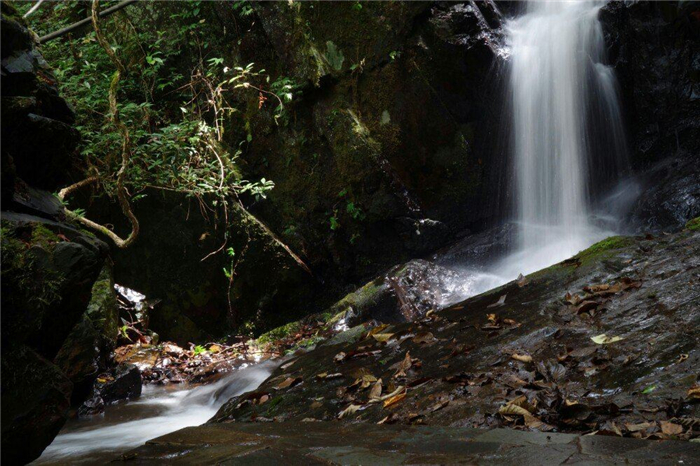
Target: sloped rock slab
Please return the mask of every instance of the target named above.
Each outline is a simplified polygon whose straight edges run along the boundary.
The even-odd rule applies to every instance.
[[[610,238],[564,262],[415,321],[379,327],[357,339],[338,344],[326,343],[282,366],[254,392],[231,399],[210,422],[333,420],[352,422],[442,425],[473,427],[509,427],[553,432],[600,433],[647,438],[691,438],[699,436],[692,420],[698,418],[697,372],[700,356],[697,350],[700,307],[699,267],[700,263],[700,232],[687,231],[657,238]],[[381,378],[383,387],[374,387]]]
[[[490,430],[463,428],[343,424],[324,422],[325,423],[226,424],[187,428],[150,441],[144,446],[123,455],[122,459],[131,464],[198,464],[386,464],[391,465],[414,464],[480,464],[499,465],[526,464],[530,465],[589,464],[603,465],[624,464],[694,464],[700,461],[700,446],[676,441],[645,442],[640,440],[605,437],[583,437],[565,434],[548,434],[500,429]]]

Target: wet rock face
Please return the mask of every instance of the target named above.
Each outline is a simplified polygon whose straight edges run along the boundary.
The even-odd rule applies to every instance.
[[[90,397],[78,408],[78,416],[88,416],[103,413],[105,405],[122,400],[138,398],[141,394],[142,390],[141,372],[137,366],[133,364],[124,363],[119,365],[108,372],[100,374],[95,381]]]
[[[430,311],[438,310],[458,300],[460,296],[459,283],[464,279],[460,273],[424,260],[414,260],[398,266],[352,293],[348,295],[330,308],[330,315],[336,315],[344,312],[344,323],[352,327],[371,320],[382,323],[394,323],[415,321],[422,318]]]
[[[697,45],[700,40],[700,11],[697,2],[610,2],[602,8],[600,16],[605,32],[611,61],[621,87],[623,109],[628,131],[633,171],[640,176],[643,193],[630,215],[637,228],[655,231],[681,226],[695,215],[700,208],[700,180],[695,162],[700,149],[700,54]]]
[[[35,47],[33,34],[14,16],[16,12],[6,3],[2,3],[2,115],[3,207],[13,196],[5,196],[12,191],[14,175],[33,186],[52,190],[66,183],[73,165],[78,133],[71,125],[74,120],[73,112],[63,98],[59,96],[56,82],[48,65]]]
[[[10,465],[27,463],[39,457],[46,446],[51,442],[65,422],[68,415],[72,385],[69,379],[55,366],[24,344],[9,350],[3,348],[2,363],[2,463]]]
[[[610,238],[566,261],[412,322],[383,326],[373,331],[362,327],[354,339],[335,338],[283,365],[255,391],[229,400],[211,422],[284,421],[326,421],[444,425],[474,427],[511,427],[546,431],[585,432],[600,430],[615,435],[668,438],[668,429],[679,427],[697,417],[697,342],[692,330],[700,324],[698,280],[700,237],[695,225],[680,233],[653,238]]]
[[[58,93],[57,84],[36,46],[32,33],[28,31],[9,4],[2,1],[2,319],[2,448],[3,464],[22,464],[35,459],[53,439],[67,418],[71,397],[84,396],[85,392],[73,391],[73,381],[79,386],[88,385],[109,356],[109,333],[116,330],[116,309],[111,310],[107,301],[100,307],[97,289],[93,286],[103,268],[108,251],[108,246],[93,235],[65,222],[62,206],[50,192],[65,185],[70,179],[77,136],[73,123],[72,111]]]
[[[304,259],[324,283],[324,290],[336,299],[344,287],[445,244],[456,229],[493,217],[494,209],[490,209],[502,158],[493,154],[490,142],[499,108],[493,80],[483,78],[499,66],[500,16],[493,2],[469,2],[457,5],[416,2],[390,4],[379,2],[355,8],[350,4],[312,4],[257,3],[252,5],[259,20],[254,42],[242,45],[241,56],[279,74],[292,77],[303,90],[289,109],[294,118],[272,131],[262,130],[271,122],[257,116],[251,124],[258,130],[245,157],[249,170],[276,182],[267,200],[252,209]]]

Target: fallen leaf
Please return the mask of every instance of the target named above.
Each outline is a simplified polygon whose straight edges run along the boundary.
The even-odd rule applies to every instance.
[[[663,433],[669,435],[679,435],[683,433],[683,426],[669,422],[665,421],[661,421],[661,428]]]
[[[375,400],[380,399],[383,388],[383,383],[381,378],[376,381],[376,382],[372,387],[369,393],[369,399],[371,400]]]
[[[221,350],[221,346],[217,345],[218,344],[214,344],[210,346],[208,350],[212,353],[219,353]]]
[[[583,313],[588,312],[597,308],[599,304],[598,302],[590,300],[586,300],[588,301],[584,301],[577,307],[576,312],[576,314],[580,314]]]
[[[321,407],[324,405],[320,402],[318,401],[314,401],[310,406],[312,409],[316,409]]]
[[[617,342],[622,340],[625,338],[617,336],[609,337],[605,334],[602,334],[591,338],[592,341],[597,344],[608,344]]]
[[[353,414],[359,410],[362,406],[360,405],[351,404],[346,408],[339,413],[338,418],[339,419],[341,419],[345,417]]]
[[[517,278],[517,280],[516,280],[519,287],[521,288],[523,287],[529,283],[529,281],[521,272]]]
[[[651,385],[647,387],[642,391],[642,394],[648,394],[654,391],[657,387],[655,385]]]
[[[373,328],[367,333],[366,338],[368,338],[376,334],[382,333],[383,330],[389,327],[389,325],[387,324],[383,324],[382,325],[378,325],[378,326]]]
[[[386,408],[395,404],[399,402],[405,398],[406,397],[406,393],[404,390],[403,392],[389,398],[384,401],[383,407]]]
[[[395,334],[389,333],[377,333],[372,335],[372,338],[379,342],[386,342],[390,340],[394,335]]]
[[[394,378],[405,377],[407,371],[411,368],[412,364],[412,359],[409,352],[407,352],[404,358],[399,365],[395,374],[394,373]]]
[[[289,377],[279,384],[276,388],[279,389],[284,389],[296,385],[302,381],[302,377]]]
[[[696,384],[688,390],[687,394],[688,398],[693,399],[700,399],[700,385]]]
[[[269,396],[267,395],[262,395],[258,400],[258,404],[261,405],[268,401],[269,400]]]
[[[518,322],[512,319],[508,318],[504,319],[503,318],[503,323],[504,323],[511,326],[519,327],[521,324]]]
[[[334,357],[334,361],[337,362],[342,362],[346,357],[346,353],[344,352],[340,352]]]
[[[603,284],[599,285],[594,285],[586,286],[582,289],[586,292],[590,293],[594,293],[602,291],[606,291],[610,289],[610,285],[606,284]]]
[[[643,422],[645,423],[631,424],[625,424],[625,428],[630,432],[639,432],[644,431],[655,425],[654,423],[648,422]]]
[[[337,373],[329,374],[325,372],[316,375],[316,378],[320,379],[324,379],[327,380],[339,378],[343,376],[343,374],[341,373]]]
[[[531,428],[537,428],[543,425],[544,423],[531,414],[529,411],[522,407],[511,403],[507,403],[499,408],[499,414],[506,416],[522,416],[525,424]]]
[[[487,308],[499,307],[504,305],[507,295],[502,295],[497,302],[487,306]]]
[[[434,412],[439,410],[445,407],[449,404],[450,401],[449,400],[445,400],[445,401],[440,402],[435,405],[428,411],[433,412]]]
[[[573,294],[573,295],[568,292],[565,296],[565,301],[572,305],[577,305],[582,301],[581,297],[577,294]]]
[[[511,355],[511,358],[518,361],[526,363],[530,363],[534,360],[531,356],[525,354],[521,354],[515,353]]]
[[[279,367],[283,370],[285,370],[293,365],[297,360],[296,359],[291,361],[287,363],[286,363]]]
[[[412,341],[417,344],[423,344],[432,343],[437,340],[431,332],[421,332],[414,336],[412,340]]]

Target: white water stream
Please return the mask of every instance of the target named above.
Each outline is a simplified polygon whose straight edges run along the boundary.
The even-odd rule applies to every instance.
[[[232,397],[255,389],[267,378],[280,361],[267,361],[255,365],[243,366],[215,383],[188,389],[176,387],[145,386],[141,397],[135,401],[125,402],[107,407],[105,413],[86,419],[71,419],[51,444],[33,464],[56,464],[105,463],[120,453],[144,444],[148,440],[190,426],[201,425],[210,419],[226,401]]]

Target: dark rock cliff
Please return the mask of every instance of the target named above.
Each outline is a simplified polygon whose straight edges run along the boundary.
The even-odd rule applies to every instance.
[[[110,268],[107,263],[108,246],[94,236],[65,221],[60,203],[47,190],[55,190],[80,173],[74,170],[74,150],[77,144],[77,131],[72,127],[73,113],[58,93],[55,80],[36,46],[34,36],[23,24],[11,7],[3,1],[2,9],[2,316],[2,463],[23,464],[37,458],[58,432],[66,420],[72,397],[91,383],[104,367],[116,340],[117,322]]]
[[[656,230],[676,228],[700,214],[700,87],[700,4],[696,2],[610,2],[600,11],[611,61],[620,84],[630,147],[630,158],[640,194],[629,215],[629,222],[640,230]]]

